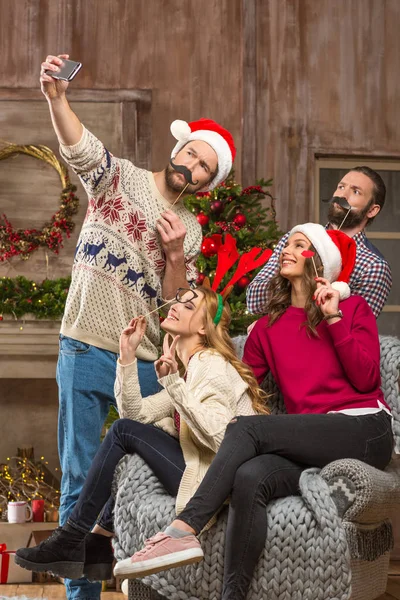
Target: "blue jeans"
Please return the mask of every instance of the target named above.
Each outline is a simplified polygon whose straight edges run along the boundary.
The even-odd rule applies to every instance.
[[[58,438],[59,454],[62,473],[60,515],[60,525],[65,524],[79,496],[93,459],[100,445],[101,431],[111,405],[115,406],[114,385],[118,354],[60,335],[60,348],[57,369],[57,381],[59,389],[59,411]],[[65,580],[68,600],[100,600],[101,583],[93,584],[82,578],[76,581]],[[155,394],[159,389],[153,362],[138,361],[139,380],[143,396]]]

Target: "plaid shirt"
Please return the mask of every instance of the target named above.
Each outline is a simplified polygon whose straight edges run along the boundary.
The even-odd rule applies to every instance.
[[[391,270],[386,260],[379,251],[367,238],[363,230],[353,237],[356,244],[356,259],[355,266],[350,277],[349,284],[352,295],[361,295],[367,302],[377,319],[385,303],[391,288],[392,282]],[[247,288],[247,306],[250,313],[261,314],[265,311],[267,285],[272,277],[277,273],[280,255],[290,234],[288,231],[281,239],[277,245],[271,258]]]

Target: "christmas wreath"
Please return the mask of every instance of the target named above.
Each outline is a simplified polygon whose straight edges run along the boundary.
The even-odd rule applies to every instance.
[[[50,165],[56,170],[60,177],[62,187],[59,210],[52,216],[50,222],[45,223],[42,229],[14,229],[4,213],[0,219],[0,262],[18,255],[26,261],[32,252],[42,246],[48,248],[57,254],[62,246],[64,232],[69,237],[74,225],[71,217],[78,212],[79,200],[75,194],[76,188],[70,181],[67,168],[62,164],[48,147],[41,145],[23,145],[9,144],[0,150],[0,160],[4,160],[18,154],[23,154],[33,157]]]

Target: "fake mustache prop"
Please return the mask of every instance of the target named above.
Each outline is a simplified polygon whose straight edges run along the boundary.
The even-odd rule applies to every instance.
[[[180,173],[184,176],[187,183],[192,185],[196,185],[199,183],[198,181],[194,182],[192,178],[192,174],[190,170],[186,167],[182,165],[175,164],[171,158],[170,160],[170,164],[174,170]]]
[[[175,164],[171,158],[170,160],[170,164],[175,171],[183,175],[187,184],[185,186],[178,196],[171,206],[172,206],[178,201],[189,185],[196,185],[200,182],[198,181],[193,182],[191,171],[186,167],[182,165]]]
[[[340,207],[347,211],[338,229],[339,230],[341,229],[352,208],[352,207],[347,201],[344,197],[334,196],[330,199],[323,199],[323,202],[326,202],[338,204]]]

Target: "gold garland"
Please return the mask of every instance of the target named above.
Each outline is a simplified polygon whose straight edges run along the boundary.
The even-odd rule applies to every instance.
[[[0,162],[18,154],[23,154],[33,157],[50,165],[58,172],[61,181],[62,189],[60,197],[60,208],[51,218],[50,222],[45,223],[41,230],[37,229],[14,229],[4,213],[0,221],[0,262],[18,255],[26,261],[32,252],[42,246],[47,247],[57,254],[62,246],[63,238],[63,232],[69,237],[74,225],[71,217],[78,212],[79,200],[75,193],[77,187],[71,184],[67,168],[61,163],[50,149],[43,145],[25,145],[9,144],[0,150]]]

